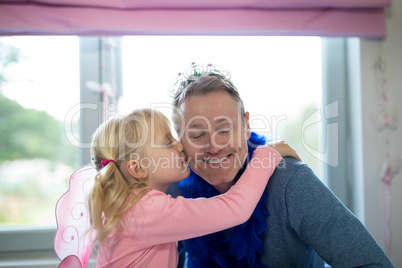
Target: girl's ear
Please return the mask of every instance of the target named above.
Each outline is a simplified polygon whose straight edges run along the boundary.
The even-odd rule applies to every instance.
[[[148,173],[146,169],[143,169],[140,165],[140,161],[138,160],[129,160],[126,164],[126,168],[130,175],[138,179],[143,179],[147,178]]]

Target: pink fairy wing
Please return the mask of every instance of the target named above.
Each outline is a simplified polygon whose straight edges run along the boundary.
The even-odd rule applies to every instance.
[[[59,265],[58,268],[75,268],[82,267],[81,263],[77,256],[73,255],[70,255],[63,259]]]
[[[82,267],[86,267],[90,257],[90,247],[93,237],[90,237],[90,233],[86,233],[90,226],[88,203],[87,199],[90,192],[93,187],[95,181],[96,171],[94,167],[86,166],[76,171],[70,178],[69,188],[65,194],[59,199],[56,205],[56,213],[57,229],[54,244],[55,251],[60,260],[66,261],[64,259],[69,256],[70,260],[72,255],[78,257],[78,261],[81,263]],[[76,262],[75,258],[73,258],[75,264]]]

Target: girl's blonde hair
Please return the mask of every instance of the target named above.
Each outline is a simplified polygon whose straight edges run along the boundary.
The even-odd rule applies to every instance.
[[[144,157],[144,146],[148,144],[157,131],[164,129],[170,130],[170,125],[168,120],[162,113],[155,110],[145,109],[139,109],[125,116],[116,116],[103,123],[96,131],[93,135],[91,147],[92,162],[98,172],[95,178],[95,185],[89,196],[89,204],[91,227],[90,232],[96,231],[96,237],[92,244],[93,249],[96,242],[103,243],[106,238],[110,235],[117,223],[121,223],[124,228],[124,223],[122,217],[123,213],[143,197],[150,188],[146,181],[132,177],[126,170],[126,164],[128,160]],[[110,162],[103,167],[102,160],[114,160],[116,163]],[[128,203],[128,197],[133,195],[133,196]]]

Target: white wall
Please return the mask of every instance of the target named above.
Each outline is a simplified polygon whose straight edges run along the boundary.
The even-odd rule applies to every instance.
[[[391,7],[386,12],[387,17],[386,21],[387,35],[384,40],[361,40],[360,44],[361,92],[362,139],[363,173],[364,184],[363,188],[364,202],[363,221],[368,229],[381,246],[385,249],[385,194],[384,185],[380,178],[380,172],[388,151],[392,157],[398,157],[402,159],[402,47],[402,0],[394,0]],[[386,64],[386,92],[389,99],[387,104],[391,107],[396,107],[399,120],[399,127],[395,130],[386,129],[381,132],[377,132],[370,120],[370,113],[375,112],[377,108],[376,84],[374,66],[379,57],[381,45],[383,49],[383,53]],[[402,267],[402,170],[394,178],[391,185],[391,220],[392,242],[390,258],[395,267]],[[388,137],[390,144],[388,148],[386,143]]]

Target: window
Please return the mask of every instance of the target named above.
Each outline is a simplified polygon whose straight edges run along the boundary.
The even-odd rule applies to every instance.
[[[211,63],[224,66],[231,72],[233,82],[237,85],[250,116],[251,129],[265,135],[270,139],[284,139],[293,146],[303,159],[320,175],[320,163],[305,151],[305,146],[319,148],[319,125],[307,129],[309,140],[301,141],[302,124],[305,119],[316,111],[321,106],[321,38],[305,37],[192,37],[138,36],[123,38],[123,82],[124,92],[122,112],[127,112],[140,107],[155,107],[163,110],[170,119],[170,103],[169,88],[174,82],[177,74],[196,60],[201,63]],[[3,51],[16,58],[17,62],[10,63],[3,71],[6,80],[2,82],[2,100],[8,108],[6,112],[2,142],[5,147],[1,154],[0,173],[3,186],[1,192],[4,205],[0,209],[0,225],[55,225],[54,213],[54,204],[68,186],[68,180],[73,171],[78,168],[78,148],[74,146],[65,134],[62,123],[71,108],[79,104],[78,37],[9,37],[1,39]]]
[[[78,157],[78,149],[69,143],[64,134],[64,118],[70,108],[79,103],[79,70],[78,37],[5,37],[0,39],[0,52],[2,64],[0,86],[1,127],[0,180],[1,186],[0,226],[32,226],[55,225],[54,204],[66,190],[68,186],[68,180],[73,171],[79,166]],[[79,115],[74,118],[73,124],[77,127]]]

